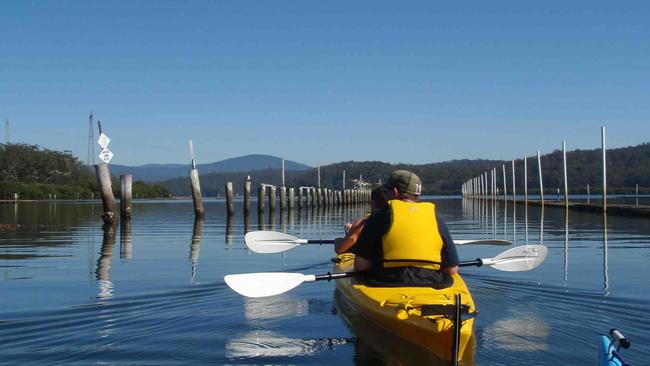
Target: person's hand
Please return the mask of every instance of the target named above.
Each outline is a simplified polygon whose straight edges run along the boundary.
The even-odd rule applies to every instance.
[[[346,234],[347,234],[350,229],[353,225],[352,223],[348,223],[344,224],[344,230]]]

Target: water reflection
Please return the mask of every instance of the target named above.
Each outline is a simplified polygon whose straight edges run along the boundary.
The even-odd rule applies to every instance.
[[[190,250],[190,255],[189,257],[191,265],[191,283],[194,283],[199,259],[202,230],[204,219],[202,218],[196,217],[194,221],[193,230],[191,241]]]
[[[287,357],[306,356],[315,354],[318,349],[318,341],[289,338],[275,332],[267,330],[260,330],[247,333],[238,338],[230,339],[226,344],[226,357],[231,359],[246,358],[275,357]]]
[[[113,284],[110,280],[110,273],[112,257],[112,253],[115,246],[116,239],[115,238],[115,226],[106,223],[103,227],[103,236],[102,245],[99,258],[97,262],[96,277],[99,289],[98,297],[104,299],[113,297]]]
[[[258,211],[258,230],[262,231],[265,230],[264,219],[264,212],[262,211]]]
[[[237,338],[230,339],[226,344],[225,349],[226,357],[230,359],[271,358],[289,357],[312,356],[323,350],[329,349],[333,349],[338,346],[353,342],[353,340],[344,338],[299,339],[287,337],[278,332],[267,330],[256,330],[242,335]]]
[[[247,233],[251,231],[250,220],[250,214],[247,212],[244,216],[244,233]]]
[[[276,225],[276,216],[275,218],[276,213],[274,210],[270,210],[269,215],[269,230],[274,231],[275,231]]]
[[[244,298],[244,314],[246,318],[250,323],[258,325],[262,324],[267,320],[275,320],[279,318],[295,318],[305,316],[309,314],[309,302],[303,298],[293,298],[286,294],[267,298]]]
[[[550,331],[550,325],[541,319],[533,316],[526,316],[524,317],[512,318],[499,320],[488,326],[481,334],[481,339],[490,349],[523,352],[548,351],[548,338]]]
[[[132,259],[132,225],[131,220],[121,220],[120,225],[120,259]]]
[[[233,220],[232,215],[227,215],[226,220],[225,241],[225,243],[231,245],[233,242]]]
[[[607,215],[604,211],[602,216],[603,222],[603,279],[604,283],[603,288],[603,294],[607,296],[609,293],[608,265],[608,239],[607,235],[608,231],[607,226]]]
[[[565,215],[564,238],[564,276],[565,286],[568,279],[568,262],[569,242],[569,229],[568,231],[569,223],[569,212],[568,208],[565,208]]]

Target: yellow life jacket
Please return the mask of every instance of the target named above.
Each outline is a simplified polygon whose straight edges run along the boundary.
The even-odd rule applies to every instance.
[[[384,268],[409,266],[413,266],[437,270],[441,268],[440,264],[425,263],[429,262],[442,263],[441,252],[443,245],[443,241],[438,229],[435,210],[435,205],[429,202],[416,203],[397,200],[389,200],[391,220],[388,230],[382,239]]]

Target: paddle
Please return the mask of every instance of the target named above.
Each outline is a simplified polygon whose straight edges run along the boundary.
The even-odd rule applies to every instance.
[[[270,231],[252,231],[245,234],[245,242],[248,248],[254,252],[267,254],[284,252],[304,244],[333,244],[335,240],[331,239],[315,240],[301,239],[291,235],[280,232]],[[454,240],[455,245],[469,245],[473,244],[494,245],[510,245],[513,243],[507,240],[491,239],[479,239],[475,240]]]
[[[240,294],[247,297],[264,297],[277,295],[288,291],[298,286],[304,282],[312,282],[322,280],[332,280],[356,276],[361,272],[330,273],[318,275],[307,275],[299,273],[273,272],[265,273],[251,273],[227,275],[223,278],[229,287]],[[498,270],[507,271],[525,271],[533,269],[543,263],[547,255],[547,248],[542,245],[525,245],[512,248],[493,258],[478,259],[471,261],[460,262],[459,267],[488,265]]]

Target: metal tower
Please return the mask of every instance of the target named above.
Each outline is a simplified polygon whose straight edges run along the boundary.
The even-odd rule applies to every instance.
[[[95,165],[94,133],[93,124],[93,114],[92,109],[89,116],[89,122],[88,143],[88,147],[86,163],[87,166]]]
[[[7,146],[9,143],[10,145],[10,123],[8,119],[6,119],[5,128],[5,138]]]

